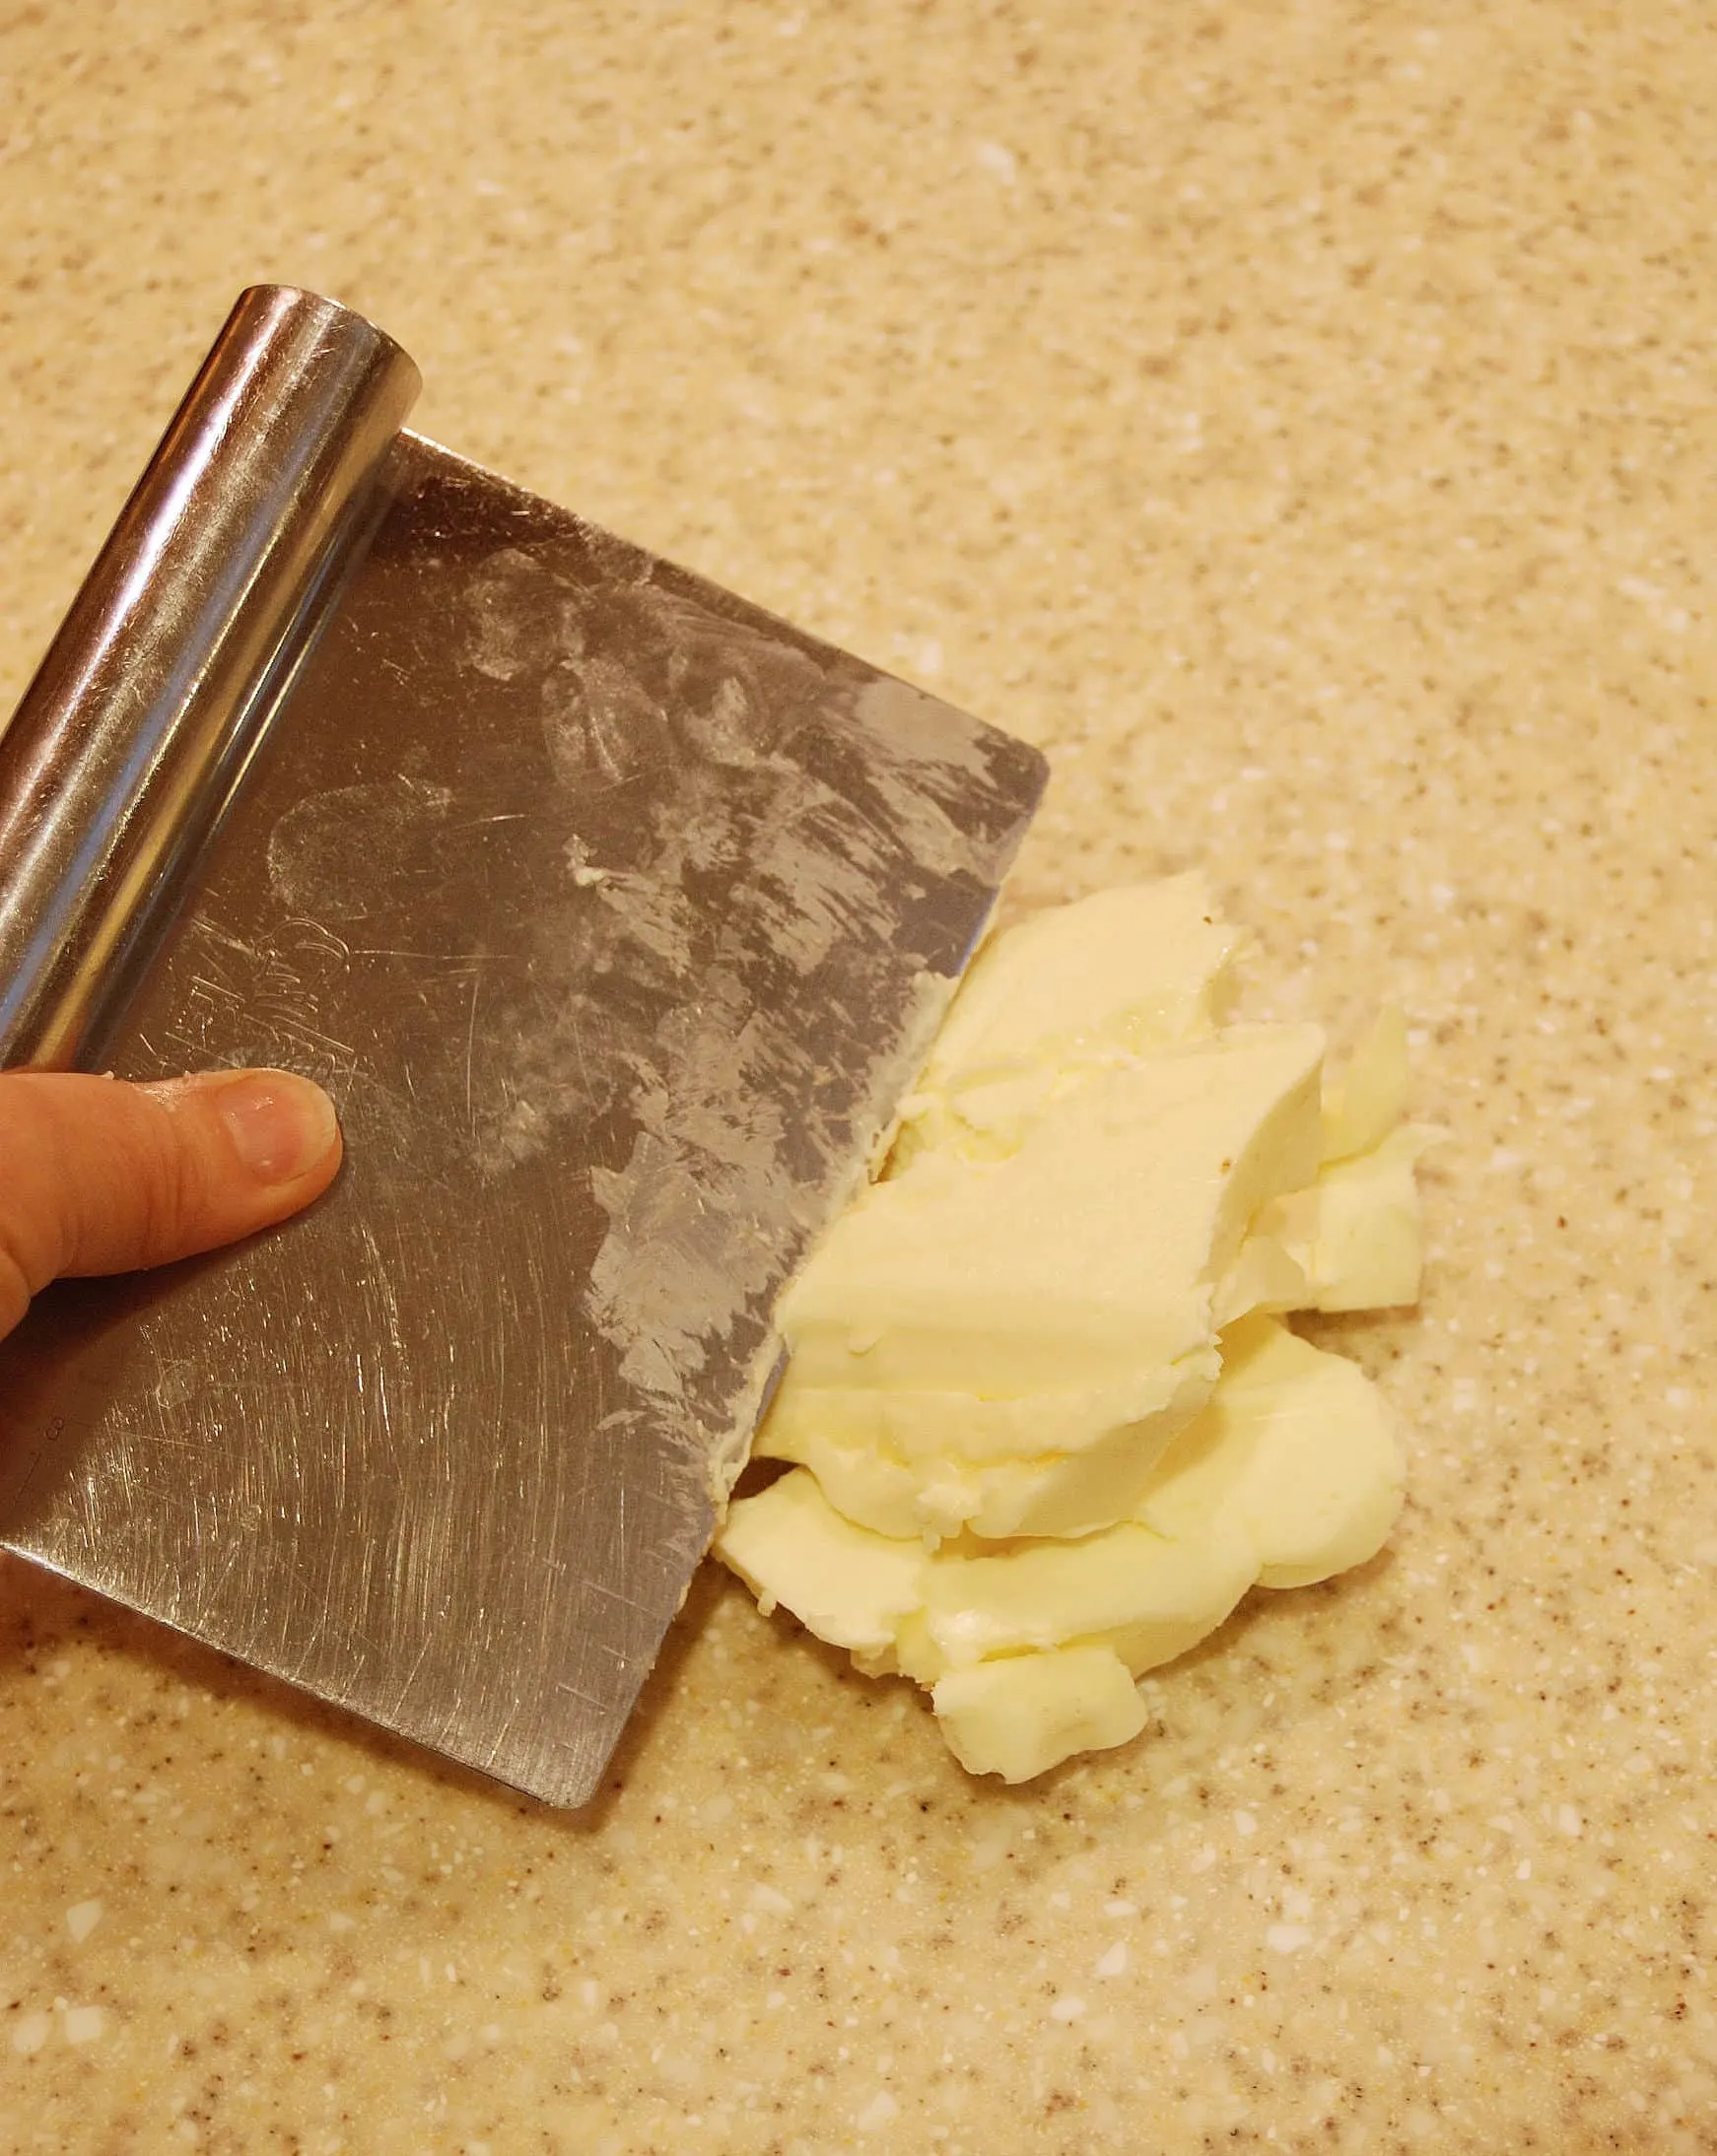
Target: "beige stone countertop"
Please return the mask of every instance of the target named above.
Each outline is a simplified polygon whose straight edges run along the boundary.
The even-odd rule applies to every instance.
[[[1199,862],[1257,934],[1278,1013],[1322,1016],[1344,1046],[1385,994],[1408,1011],[1419,1112],[1453,1134],[1425,1171],[1431,1254],[1423,1310],[1322,1326],[1382,1380],[1408,1427],[1411,1498],[1390,1550],[1342,1583],[1251,1601],[1207,1649],[1149,1683],[1145,1737],[1015,1791],[963,1780],[908,1687],[868,1683],[712,1572],[702,1576],[602,1797],[584,1817],[554,1816],[23,1568],[0,1566],[0,2150],[603,2156],[648,2152],[1586,2152],[1717,2150],[1717,1510],[1712,1138],[1717,1129],[1717,642],[1714,639],[1717,47],[1698,0],[1151,0],[1058,3],[429,0],[94,0],[0,21],[0,706],[9,707],[232,297],[258,277],[311,284],[372,313],[423,364],[427,432],[1045,745],[1057,782],[1017,882],[1026,905]]]

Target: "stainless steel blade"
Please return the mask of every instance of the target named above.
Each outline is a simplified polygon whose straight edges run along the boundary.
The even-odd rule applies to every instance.
[[[855,1189],[923,1055],[1043,786],[1036,752],[414,436],[391,450],[384,515],[341,584],[205,839],[173,914],[156,916],[142,981],[100,1042],[104,1062],[137,1077],[215,1063],[285,1063],[321,1079],[341,1105],[349,1161],[333,1193],[308,1216],[240,1249],[124,1283],[62,1283],[0,1350],[0,1538],[7,1547],[549,1801],[577,1805],[593,1791],[709,1538],[778,1361],[773,1308],[809,1243]]]

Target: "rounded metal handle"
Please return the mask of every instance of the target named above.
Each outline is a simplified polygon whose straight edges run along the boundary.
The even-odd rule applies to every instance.
[[[258,747],[312,632],[318,600],[369,528],[382,463],[421,386],[417,369],[400,348],[359,315],[309,293],[258,286],[242,294],[102,551],[0,742],[0,1063],[68,1068],[95,1053]]]

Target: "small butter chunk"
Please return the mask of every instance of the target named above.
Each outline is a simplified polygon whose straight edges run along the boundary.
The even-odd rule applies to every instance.
[[[1428,1126],[1407,1125],[1393,1131],[1370,1150],[1326,1166],[1318,1179],[1319,1225],[1311,1260],[1318,1309],[1333,1313],[1412,1304],[1419,1297],[1422,1262],[1421,1207],[1414,1175],[1417,1158],[1441,1134]]]
[[[1137,1736],[1147,1718],[1135,1685],[1124,1662],[1110,1650],[1099,1647],[1074,1647],[1052,1652],[1021,1654],[950,1672],[937,1681],[930,1697],[943,1735],[962,1766],[972,1774],[996,1774],[1009,1784],[1030,1780],[1077,1753],[1113,1748]]]

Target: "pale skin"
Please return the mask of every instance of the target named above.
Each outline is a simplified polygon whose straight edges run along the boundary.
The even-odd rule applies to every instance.
[[[276,1070],[217,1071],[143,1086],[86,1075],[0,1072],[0,1337],[18,1325],[34,1296],[55,1278],[124,1272],[159,1265],[224,1245],[278,1222],[308,1204],[333,1181],[343,1150],[334,1109],[326,1094],[308,1080]]]

